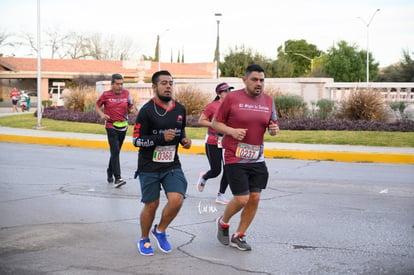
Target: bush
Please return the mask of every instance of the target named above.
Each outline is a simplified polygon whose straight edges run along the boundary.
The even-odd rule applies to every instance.
[[[318,108],[316,115],[317,118],[325,120],[330,118],[331,117],[334,110],[335,102],[331,100],[327,99],[321,99],[317,101],[316,105]]]
[[[72,92],[66,94],[64,98],[64,105],[66,109],[81,112],[85,111],[89,108],[90,110],[90,105],[92,104],[94,105],[98,97],[98,93],[95,90],[95,88],[83,86],[80,86],[70,91]]]
[[[274,98],[275,104],[277,111],[278,118],[283,119],[294,119],[305,118],[307,110],[306,106],[307,106],[302,97],[295,95],[282,95],[282,96]]]
[[[42,117],[47,118],[58,120],[72,121],[77,122],[103,123],[98,113],[94,112],[80,112],[66,109],[62,106],[52,106],[44,109],[42,116]]]
[[[401,113],[399,114],[403,114],[404,110],[405,110],[406,106],[405,102],[401,102],[401,101],[399,102],[393,102],[389,104],[390,108],[395,111],[397,111],[397,110]]]
[[[375,122],[376,121],[357,120],[353,121],[349,120],[329,119],[331,120],[313,119],[286,119],[288,120],[281,119],[279,122],[279,126],[281,130],[320,130],[353,131],[384,131],[407,132],[414,132],[414,121],[399,121],[391,123]]]
[[[341,102],[340,108],[336,118],[352,120],[358,120],[377,121],[384,122],[386,119],[386,114],[382,97],[380,93],[376,91],[370,90],[356,90],[350,94],[349,98]]]
[[[52,100],[42,100],[42,106],[48,107],[53,105],[51,104],[53,103]]]
[[[187,115],[200,115],[208,103],[213,100],[216,94],[215,93],[210,96],[202,92],[201,90],[191,86],[184,86],[186,87],[181,87],[177,89],[174,96],[177,101],[185,106]]]
[[[409,120],[390,123],[386,123],[360,120],[355,121],[334,119],[328,120],[305,118],[307,119],[279,119],[279,127],[283,130],[325,130],[376,131],[414,132],[414,122]],[[96,112],[79,112],[65,109],[62,107],[48,107],[44,109],[43,117],[51,119],[95,123],[104,123]],[[187,127],[199,127],[198,122],[199,116],[188,115],[186,123]],[[133,125],[135,123],[136,115],[129,115],[129,119],[128,121],[129,125]]]
[[[55,106],[45,108],[41,117],[48,118],[57,120],[61,120],[77,122],[97,123],[100,124],[104,122],[100,117],[98,113],[94,112],[82,112],[65,109],[62,105],[59,107]],[[130,114],[128,118],[128,125],[135,125],[136,115]],[[37,114],[35,111],[35,117]]]

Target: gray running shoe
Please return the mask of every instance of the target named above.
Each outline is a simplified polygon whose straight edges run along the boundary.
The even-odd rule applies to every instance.
[[[218,241],[224,245],[229,245],[229,226],[223,226],[220,222],[222,218],[222,216],[218,218],[217,218],[216,222],[217,226],[217,237]]]
[[[199,178],[197,182],[197,188],[199,192],[203,192],[206,182],[206,181],[203,177],[203,175],[207,174],[205,172],[201,172],[199,176]]]
[[[229,203],[229,201],[224,195],[224,194],[219,193],[217,196],[216,200],[215,201],[216,203],[225,205]]]
[[[245,235],[234,235],[234,233],[231,239],[230,246],[231,246],[243,251],[251,250],[251,246],[248,244],[247,243],[245,239]]]

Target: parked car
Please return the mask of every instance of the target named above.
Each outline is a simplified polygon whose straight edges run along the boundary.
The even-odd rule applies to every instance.
[[[49,89],[49,98],[52,102],[53,105],[59,106],[63,106],[64,104],[64,98],[65,94],[69,93],[70,91],[69,89],[65,88],[66,89],[62,88],[61,87],[59,91],[57,87],[53,87]]]

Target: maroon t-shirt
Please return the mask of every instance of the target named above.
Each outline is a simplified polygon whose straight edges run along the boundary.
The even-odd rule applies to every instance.
[[[18,100],[19,98],[19,92],[16,90],[12,90],[10,93],[10,98],[11,96],[12,100]]]
[[[273,98],[263,93],[258,96],[252,96],[248,95],[244,88],[228,94],[220,105],[215,117],[216,120],[225,124],[230,127],[248,129],[245,138],[241,141],[236,140],[231,136],[225,135],[223,139],[224,159],[225,164],[236,163],[240,162],[245,163],[264,161],[263,152],[263,142],[264,134],[268,127],[271,120],[276,120],[276,113]]]
[[[121,93],[117,94],[110,90],[102,93],[102,94],[98,99],[96,103],[99,107],[104,106],[104,113],[110,117],[105,123],[105,128],[114,128],[112,123],[117,121],[121,122],[127,120],[128,120],[128,108],[133,108],[132,98],[128,90],[122,90]]]
[[[209,120],[210,121],[212,121],[220,105],[220,100],[215,100],[207,105],[203,113]],[[219,133],[212,128],[210,127],[208,127],[208,129],[206,137],[206,143],[212,145],[217,145],[218,141],[218,137]]]

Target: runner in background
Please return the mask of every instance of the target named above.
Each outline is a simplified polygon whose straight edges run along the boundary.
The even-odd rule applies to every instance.
[[[105,127],[110,148],[110,158],[107,170],[107,183],[114,183],[115,188],[118,188],[127,183],[121,176],[120,157],[121,150],[126,134],[128,127],[128,113],[136,114],[136,110],[133,104],[132,97],[128,90],[123,89],[123,77],[119,74],[113,74],[111,80],[111,90],[105,91],[98,99],[95,105],[95,110],[105,122]],[[102,112],[100,107],[104,107]]]
[[[18,112],[17,104],[19,100],[20,95],[19,92],[15,86],[10,92],[10,97],[12,104],[12,112]]]
[[[222,141],[223,135],[219,133],[211,127],[211,123],[219,106],[225,97],[235,87],[230,87],[228,84],[223,82],[217,85],[215,90],[216,92],[216,96],[214,100],[207,105],[200,117],[198,123],[202,126],[208,127],[205,142],[205,149],[210,168],[207,172],[201,172],[197,183],[198,191],[202,192],[208,179],[215,178],[220,175],[222,168]],[[220,186],[215,202],[222,204],[226,204],[230,201],[224,195],[228,185],[227,179],[223,172],[220,182]]]

